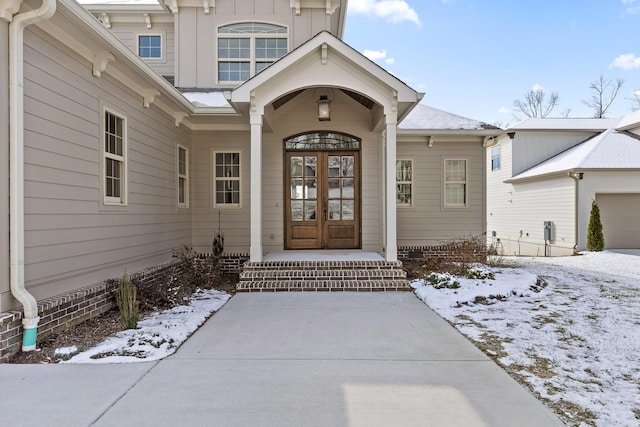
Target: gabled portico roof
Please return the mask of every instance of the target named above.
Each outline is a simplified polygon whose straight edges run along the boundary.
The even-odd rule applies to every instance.
[[[265,107],[284,95],[302,89],[318,87],[342,88],[362,95],[374,101],[384,112],[397,111],[398,120],[402,120],[424,95],[416,91],[329,32],[324,30],[230,92],[228,96],[229,102],[239,111],[247,112],[250,108],[255,111],[263,112]]]

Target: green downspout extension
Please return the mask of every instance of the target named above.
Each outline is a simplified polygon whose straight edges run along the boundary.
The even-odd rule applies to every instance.
[[[32,351],[36,349],[37,329],[39,320],[37,302],[34,296],[26,290],[24,278],[24,92],[23,88],[24,80],[23,70],[24,54],[24,30],[27,26],[51,18],[56,12],[56,0],[43,0],[42,5],[37,9],[13,15],[9,27],[9,71],[10,147],[10,235],[11,291],[14,296],[24,307],[23,326],[23,338],[22,351]]]

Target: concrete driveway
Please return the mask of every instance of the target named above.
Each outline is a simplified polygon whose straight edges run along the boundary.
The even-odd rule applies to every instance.
[[[47,425],[146,426],[483,426],[562,426],[561,422],[544,406],[411,293],[252,293],[236,295],[183,345],[176,354],[160,362],[135,365],[85,366],[60,366],[0,365],[0,375],[4,389],[0,415],[3,425],[38,425],[45,420]]]

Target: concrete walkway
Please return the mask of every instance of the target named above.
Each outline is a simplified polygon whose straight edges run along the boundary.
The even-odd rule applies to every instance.
[[[400,426],[561,426],[560,421],[528,392],[410,293],[252,293],[236,295],[172,356],[160,362],[122,365],[0,365],[0,420],[2,425],[95,426]]]

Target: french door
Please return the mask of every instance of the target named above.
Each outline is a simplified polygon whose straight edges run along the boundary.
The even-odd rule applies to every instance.
[[[285,241],[286,249],[301,249],[360,248],[360,166],[359,151],[341,151],[287,151],[285,157],[285,222],[286,236]]]

